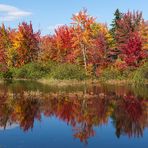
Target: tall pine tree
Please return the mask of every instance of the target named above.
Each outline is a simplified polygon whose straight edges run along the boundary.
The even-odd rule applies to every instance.
[[[111,27],[110,32],[113,37],[114,39],[116,35],[116,31],[118,27],[118,21],[122,18],[123,14],[118,10],[120,9],[117,9],[114,14],[115,17],[114,18],[111,25],[112,29]]]
[[[118,25],[118,21],[120,21],[123,15],[120,11],[121,10],[117,9],[116,10],[114,14],[114,19],[112,21],[110,32],[111,35],[113,39],[112,41],[112,45],[113,47],[110,53],[111,60],[112,59],[117,59],[119,52],[118,48],[117,50],[116,39],[116,32],[119,26]]]

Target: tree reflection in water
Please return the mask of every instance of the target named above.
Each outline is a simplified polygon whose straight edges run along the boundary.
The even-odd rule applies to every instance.
[[[17,124],[25,131],[33,128],[34,122],[36,120],[41,120],[41,116],[42,112],[46,117],[56,116],[57,118],[62,120],[71,126],[73,130],[75,138],[79,138],[81,142],[87,143],[87,139],[95,135],[94,127],[100,126],[108,123],[108,121],[111,117],[116,132],[115,133],[118,138],[122,135],[127,135],[130,137],[137,137],[142,136],[145,128],[148,127],[148,102],[145,98],[135,94],[130,90],[121,88],[113,89],[109,89],[105,87],[97,86],[91,86],[76,92],[56,91],[58,92],[47,91],[45,92],[41,90],[27,90],[23,87],[15,87],[11,88],[1,84],[0,89],[0,126],[5,129],[7,125]]]

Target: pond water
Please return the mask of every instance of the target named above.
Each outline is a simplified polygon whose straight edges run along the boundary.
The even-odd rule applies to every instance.
[[[46,85],[37,82],[21,81],[10,83],[0,83],[0,148],[84,148],[82,147],[91,148],[132,148],[148,148],[148,86],[146,86],[135,88],[129,86],[87,85],[63,86],[62,87]]]

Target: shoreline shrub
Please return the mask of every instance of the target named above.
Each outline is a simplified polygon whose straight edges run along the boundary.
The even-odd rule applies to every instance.
[[[87,79],[87,76],[84,68],[81,67],[73,64],[60,64],[54,68],[49,75],[50,78],[62,80],[69,80],[74,79],[79,80],[83,80]]]
[[[145,63],[145,64],[137,69],[131,74],[131,78],[130,78],[132,81],[132,85],[136,86],[139,85],[144,85],[146,80],[147,78],[148,80],[148,62]]]

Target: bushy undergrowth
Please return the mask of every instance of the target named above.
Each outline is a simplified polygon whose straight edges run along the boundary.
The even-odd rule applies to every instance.
[[[61,65],[57,65],[56,68],[55,66],[49,75],[50,78],[64,80],[64,79],[67,80],[74,79],[79,80],[83,80],[87,78],[86,73],[85,75],[85,70],[81,67],[76,65],[70,64],[59,64]]]
[[[128,71],[121,71],[113,67],[109,67],[105,69],[104,69],[102,73],[100,74],[99,78],[101,81],[114,80],[119,80],[126,79],[128,74]]]
[[[3,77],[3,75],[0,71],[0,79],[4,78]]]
[[[146,80],[147,78],[148,80],[148,62],[147,62],[142,66],[137,69],[138,70],[133,71],[133,73],[131,75],[130,79],[132,80],[132,84],[136,86],[137,85],[144,85]]]
[[[9,80],[7,79],[12,79],[13,78],[13,74],[12,71],[8,70],[4,72],[0,72],[0,79]]]
[[[100,74],[99,79],[104,82],[108,80],[128,80],[133,83],[131,84],[134,85],[141,85],[145,84],[145,81],[148,80],[148,62],[147,62],[142,66],[140,67],[135,70],[127,69],[123,71],[121,71],[113,67],[109,67],[103,70],[104,71]]]
[[[13,74],[12,71],[9,70],[7,71],[2,74],[3,78],[7,80],[8,79],[12,79],[13,78]]]
[[[19,79],[39,79],[45,77],[50,71],[50,67],[44,64],[38,63],[29,63],[31,64],[27,64],[19,68],[12,68],[11,70],[13,74],[13,77]]]
[[[69,80],[73,79],[78,80],[84,80],[90,78],[90,75],[89,77],[87,76],[84,68],[77,65],[71,64],[60,64],[56,62],[50,61],[49,62],[43,63],[30,63],[23,66],[19,68],[8,68],[10,69],[6,72],[0,73],[0,79],[13,79],[11,78],[18,79],[39,79],[43,78],[48,79]],[[99,79],[103,82],[107,81],[108,80],[124,80],[126,79],[131,81],[133,85],[140,85],[144,84],[146,79],[148,79],[148,62],[147,62],[142,66],[140,67],[133,71],[134,70],[127,70],[121,71],[113,67],[109,67],[103,70],[101,74],[99,75]]]
[[[83,80],[87,78],[84,68],[81,67],[73,64],[61,64],[51,61],[44,63],[30,63],[23,66],[19,68],[11,68],[6,72],[2,74],[1,72],[0,77],[0,78],[7,79],[11,79],[12,77],[15,79],[39,79],[43,78],[52,79],[67,80],[74,79],[79,80]]]

